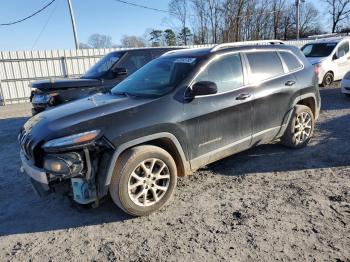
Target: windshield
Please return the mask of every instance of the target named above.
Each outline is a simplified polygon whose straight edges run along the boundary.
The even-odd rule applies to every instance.
[[[107,55],[102,58],[87,71],[83,76],[83,78],[91,78],[95,79],[98,78],[102,78],[112,67],[121,57],[124,53],[125,52],[117,52],[115,53],[111,53]]]
[[[112,94],[125,94],[137,96],[161,96],[169,92],[183,80],[194,68],[198,63],[198,59],[189,57],[166,57],[164,58],[159,58],[150,62],[120,83],[112,89]]]
[[[316,44],[308,44],[302,48],[302,50],[305,56],[308,57],[326,57],[330,55],[334,49],[336,47],[337,43],[318,43]]]

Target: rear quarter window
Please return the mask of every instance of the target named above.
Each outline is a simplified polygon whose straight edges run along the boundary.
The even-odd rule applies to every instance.
[[[247,58],[249,63],[252,75],[251,78],[254,82],[258,82],[284,74],[282,63],[277,53],[277,52],[272,51],[270,52],[252,52],[246,53]]]
[[[288,52],[280,52],[280,54],[286,65],[289,71],[294,71],[299,69],[302,68],[302,64],[301,63],[294,55]]]

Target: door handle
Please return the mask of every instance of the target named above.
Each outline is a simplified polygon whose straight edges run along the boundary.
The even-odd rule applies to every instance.
[[[243,94],[239,94],[236,98],[236,100],[244,100],[252,96],[250,95],[252,94],[248,94],[242,93]]]
[[[285,84],[285,86],[294,86],[292,85],[296,84],[296,82],[291,80],[292,81],[287,81]]]

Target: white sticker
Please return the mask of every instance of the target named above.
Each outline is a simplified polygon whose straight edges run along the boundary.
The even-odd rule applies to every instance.
[[[194,62],[195,60],[196,62],[196,58],[177,58],[175,61],[175,63],[183,63],[190,64]]]

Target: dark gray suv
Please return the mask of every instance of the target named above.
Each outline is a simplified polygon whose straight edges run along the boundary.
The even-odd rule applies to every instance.
[[[315,120],[319,116],[320,102],[317,77],[312,66],[298,48],[271,41],[263,45],[238,43],[218,45],[212,48],[193,49],[172,51],[149,63],[112,89],[110,94],[98,94],[40,113],[29,120],[22,129],[19,136],[23,169],[30,177],[35,188],[42,194],[61,190],[70,192],[75,201],[82,204],[96,203],[109,192],[114,202],[127,213],[138,216],[147,215],[163,206],[173,194],[178,176],[184,176],[207,164],[255,146],[277,140],[288,147],[301,148],[306,146],[313,134]]]

